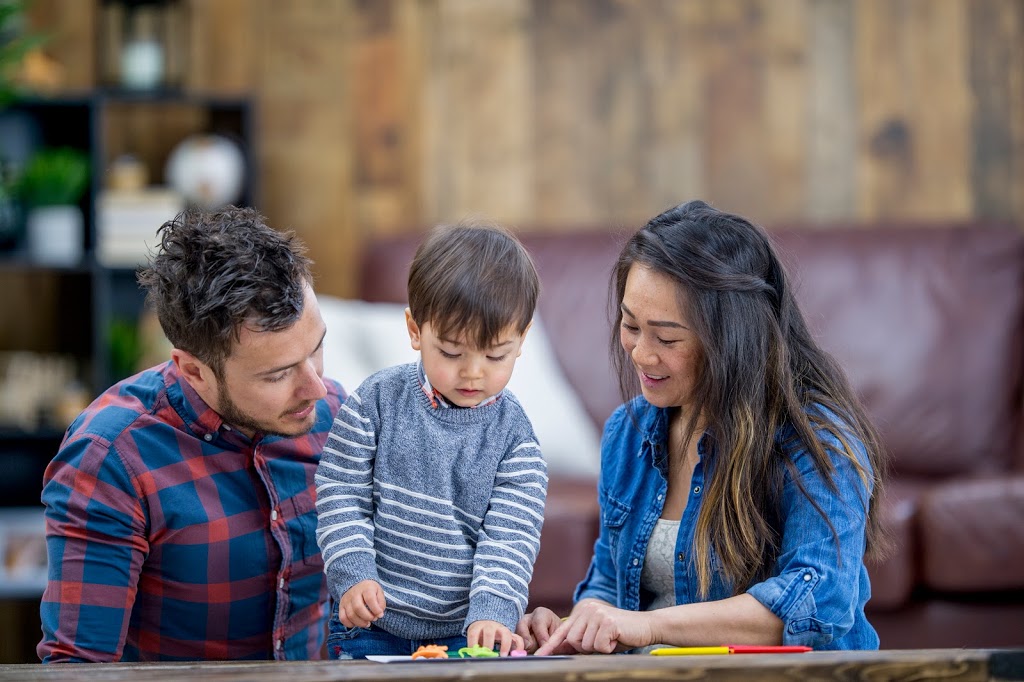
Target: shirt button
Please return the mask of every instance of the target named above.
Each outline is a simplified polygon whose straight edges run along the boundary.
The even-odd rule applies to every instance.
[[[659,494],[657,497],[658,502],[659,501],[663,499],[663,495]]]
[[[697,485],[698,486],[694,486],[693,491],[694,494],[700,494],[701,490],[701,486]]]
[[[283,577],[279,579],[278,586],[279,590],[284,588],[285,581]]]
[[[811,580],[811,576],[809,573],[805,573],[803,577],[804,581],[806,582]]]
[[[637,566],[639,564],[639,560],[636,558],[634,558],[632,562],[633,566]]]
[[[208,433],[203,436],[204,440],[208,442],[212,441],[213,437],[213,434],[209,433]]]
[[[283,643],[281,639],[277,639],[275,643],[275,649],[279,651],[283,647]]]
[[[679,562],[684,562],[685,558],[685,554],[684,552],[680,552],[677,554],[677,558]]]
[[[276,521],[278,517],[278,513],[276,509],[272,509],[270,516],[270,517],[272,521]]]

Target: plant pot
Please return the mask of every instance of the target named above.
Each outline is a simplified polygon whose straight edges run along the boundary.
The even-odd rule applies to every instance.
[[[36,207],[31,209],[26,218],[26,233],[28,253],[32,260],[41,264],[56,265],[74,265],[79,263],[83,254],[83,234],[84,222],[81,209],[74,205]]]

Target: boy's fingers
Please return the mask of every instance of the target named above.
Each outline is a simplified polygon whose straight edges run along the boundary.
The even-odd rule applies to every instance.
[[[376,589],[368,592],[365,596],[364,600],[370,616],[374,620],[382,616],[385,610],[384,599],[382,592]]]
[[[481,646],[487,649],[493,649],[495,642],[495,633],[493,628],[488,627],[483,629]]]

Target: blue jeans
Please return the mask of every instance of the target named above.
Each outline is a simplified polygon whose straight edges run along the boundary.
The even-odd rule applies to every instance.
[[[448,647],[448,652],[456,652],[467,645],[466,637],[458,636],[428,640],[411,640],[397,637],[374,625],[367,628],[348,628],[341,624],[335,611],[330,621],[327,642],[328,656],[332,659],[360,659],[370,655],[410,655],[423,645],[434,644]]]

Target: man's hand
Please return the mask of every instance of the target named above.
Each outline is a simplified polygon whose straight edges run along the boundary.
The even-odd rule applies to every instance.
[[[523,638],[513,633],[510,629],[495,621],[481,620],[472,623],[467,630],[467,646],[479,646],[489,649],[493,649],[496,642],[500,643],[499,656],[507,656],[512,649],[524,649]]]
[[[355,627],[365,628],[378,619],[384,614],[386,603],[382,587],[374,580],[365,580],[358,583],[345,592],[339,603],[339,619],[343,625],[350,628]]]
[[[611,653],[651,644],[653,639],[650,623],[650,613],[629,611],[616,608],[600,600],[583,600],[578,603],[569,617],[557,627],[536,651],[535,655],[548,655],[567,652],[574,653]]]

